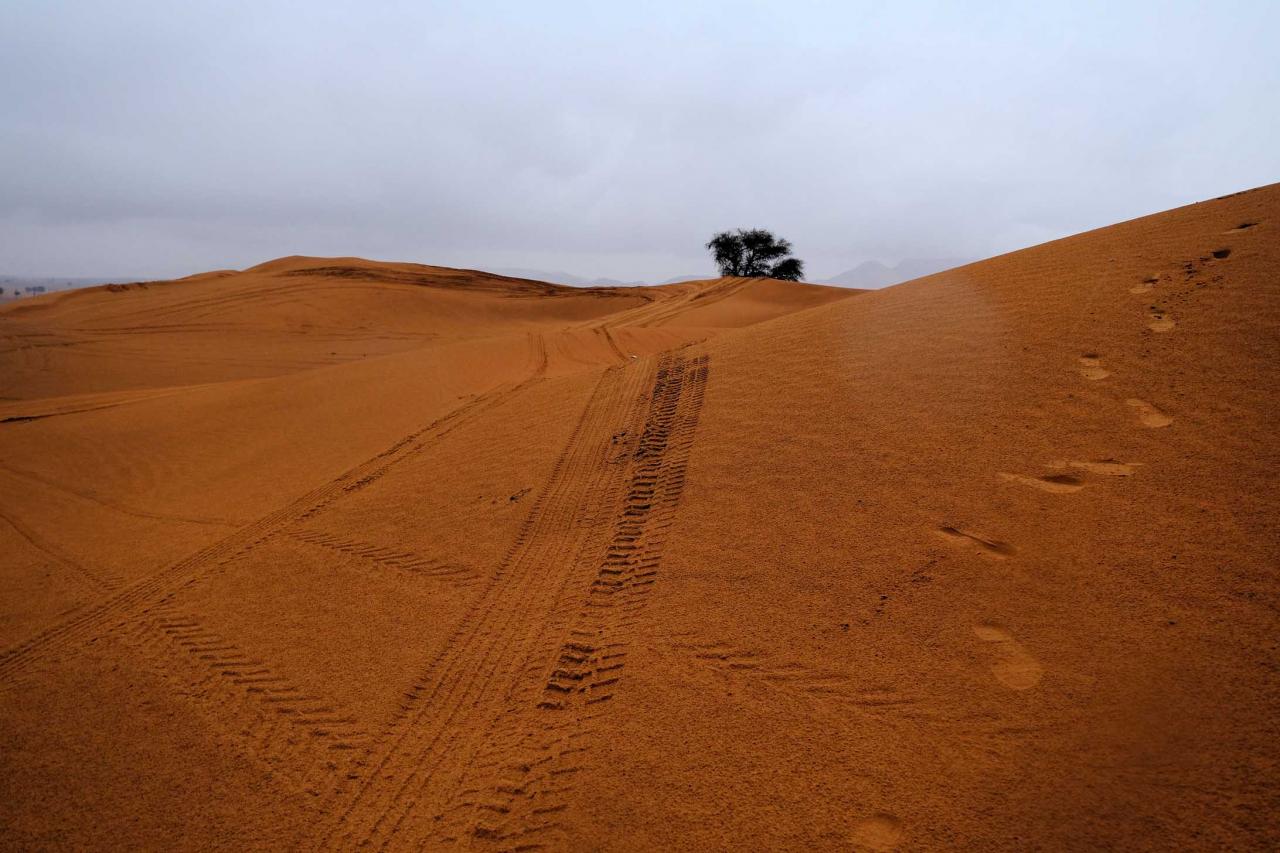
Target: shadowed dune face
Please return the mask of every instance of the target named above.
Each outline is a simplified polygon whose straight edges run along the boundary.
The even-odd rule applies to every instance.
[[[248,270],[60,295],[0,311],[0,731],[0,841],[15,848],[104,847],[471,849],[1264,849],[1274,846],[1275,593],[1280,325],[1280,187],[1269,187],[1114,226],[871,293],[744,279],[582,290],[459,270],[338,258],[283,258]]]

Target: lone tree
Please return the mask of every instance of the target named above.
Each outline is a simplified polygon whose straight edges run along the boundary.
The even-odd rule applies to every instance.
[[[794,281],[800,280],[803,274],[803,261],[789,256],[792,248],[790,242],[762,229],[738,230],[732,232],[728,231],[716,234],[705,246],[713,255],[722,276],[753,277],[766,277]]]

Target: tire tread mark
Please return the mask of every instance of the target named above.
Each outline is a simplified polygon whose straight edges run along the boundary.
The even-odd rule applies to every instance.
[[[345,495],[366,487],[387,473],[393,466],[422,451],[479,413],[490,409],[541,377],[541,370],[515,386],[501,386],[472,399],[315,490],[239,529],[218,541],[136,582],[107,599],[77,612],[0,654],[0,684],[10,681],[40,658],[92,635],[96,631],[117,624],[201,574],[248,552],[283,529],[317,514]]]
[[[90,570],[77,561],[61,552],[58,547],[48,542],[16,519],[0,511],[0,521],[4,522],[32,547],[44,554],[57,564],[71,571],[78,579],[96,593],[110,593],[118,589],[123,582],[119,576],[106,576]]]
[[[341,772],[368,740],[368,734],[355,716],[330,697],[317,695],[282,674],[280,670],[204,625],[197,617],[166,599],[149,607],[141,617],[133,620],[118,636],[129,649],[181,695],[205,709],[224,728],[230,720],[243,736],[242,745],[252,757],[281,772],[300,789],[324,788],[324,779]]]
[[[337,790],[325,810],[335,816],[322,838],[307,846],[384,848],[402,844],[416,834],[405,828],[433,817],[437,808],[452,795],[478,749],[477,741],[506,707],[512,687],[522,676],[528,659],[555,619],[575,578],[585,577],[590,565],[576,558],[594,532],[598,536],[611,514],[601,506],[626,467],[618,456],[618,445],[638,418],[640,390],[652,367],[648,364],[605,369],[588,399],[571,435],[516,538],[473,608],[466,614],[436,660],[405,694],[400,713],[369,753],[361,782],[348,791]]]
[[[608,736],[608,709],[625,671],[632,631],[657,579],[663,547],[680,499],[708,375],[708,359],[667,356],[660,362],[641,436],[633,452],[625,495],[615,505],[615,516],[594,573],[576,599],[576,608],[560,630],[560,643],[534,665],[531,687],[486,736],[487,748],[436,821],[426,847],[464,845],[498,849],[564,848],[566,841],[560,816],[569,809],[575,779],[583,769],[593,741]]]
[[[289,537],[305,544],[354,556],[408,575],[436,579],[454,586],[464,587],[473,585],[477,579],[475,571],[469,567],[443,562],[414,552],[391,549],[313,529],[289,530]]]

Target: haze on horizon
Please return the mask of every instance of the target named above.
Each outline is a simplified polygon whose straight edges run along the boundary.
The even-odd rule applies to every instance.
[[[17,0],[0,11],[0,272],[29,275],[162,277],[257,263],[284,254],[350,255],[478,268],[526,267],[650,282],[713,269],[701,245],[717,229],[764,226],[790,239],[816,281],[871,259],[983,257],[1270,181],[1280,178],[1280,61],[1270,42],[1280,27],[1280,6],[1270,2],[1079,4],[1037,9],[1001,4],[700,4],[656,3],[619,10],[586,3],[469,5],[389,3],[111,4]]]

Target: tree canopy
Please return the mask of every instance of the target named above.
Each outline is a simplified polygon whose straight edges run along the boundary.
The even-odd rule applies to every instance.
[[[797,281],[803,276],[803,261],[790,256],[792,248],[790,242],[762,229],[739,229],[717,233],[705,246],[711,251],[722,276],[763,277]]]

